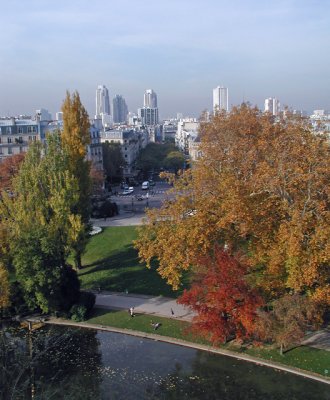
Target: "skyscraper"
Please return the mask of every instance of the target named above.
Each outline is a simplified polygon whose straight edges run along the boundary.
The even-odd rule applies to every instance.
[[[229,111],[228,100],[228,88],[221,86],[217,86],[213,91],[213,110],[215,111],[219,111],[223,110],[228,112]]]
[[[128,109],[124,98],[120,95],[116,95],[113,99],[113,122],[116,123],[125,123],[127,120]]]
[[[279,114],[280,108],[280,103],[278,99],[274,98],[268,98],[266,99],[265,100],[264,107],[264,111],[267,112],[271,113],[272,115],[276,116]]]
[[[159,117],[157,103],[157,96],[155,92],[151,89],[147,89],[144,94],[144,107],[138,109],[138,115],[143,125],[148,125],[150,126],[157,125],[159,121]]]
[[[107,88],[103,85],[99,85],[97,88],[96,93],[96,118],[101,118],[102,114],[111,115],[110,108],[109,93]]]
[[[147,108],[157,108],[157,96],[155,92],[151,89],[147,89],[144,94],[144,107]]]

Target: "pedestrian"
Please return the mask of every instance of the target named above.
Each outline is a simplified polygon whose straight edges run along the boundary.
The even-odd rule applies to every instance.
[[[132,318],[133,316],[134,318],[134,307],[130,307],[129,311]]]
[[[155,329],[153,330],[157,330],[161,325],[162,324],[158,322],[154,323],[153,322],[152,320],[151,322],[151,326]]]
[[[174,316],[174,311],[171,307],[171,315]]]

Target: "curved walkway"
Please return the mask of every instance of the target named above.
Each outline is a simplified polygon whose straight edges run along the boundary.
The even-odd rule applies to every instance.
[[[182,320],[189,321],[190,322],[195,313],[183,306],[177,303],[175,299],[159,296],[156,297],[152,296],[133,294],[129,294],[114,292],[102,292],[96,294],[96,299],[95,306],[111,309],[124,309],[128,310],[130,307],[134,307],[134,312],[166,317],[171,317]]]

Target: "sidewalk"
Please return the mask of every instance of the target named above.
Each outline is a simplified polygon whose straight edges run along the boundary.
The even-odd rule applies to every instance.
[[[93,226],[105,227],[112,226],[132,226],[141,225],[143,222],[144,217],[145,219],[145,213],[136,213],[131,211],[127,211],[122,213],[117,216],[105,219],[100,218],[96,219],[91,217],[90,221]]]
[[[152,315],[178,319],[188,321],[190,322],[195,313],[181,305],[177,304],[175,299],[168,298],[161,296],[156,297],[143,295],[107,292],[96,294],[96,301],[95,306],[103,307],[111,309],[123,309],[127,310],[133,306],[136,313],[143,313]],[[170,311],[173,310],[174,314]]]

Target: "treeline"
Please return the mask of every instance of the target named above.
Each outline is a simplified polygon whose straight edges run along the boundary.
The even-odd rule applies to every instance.
[[[75,92],[72,96],[68,93],[62,107],[63,115],[63,130],[48,136],[45,143],[38,142],[32,143],[24,158],[20,156],[7,161],[1,166],[2,178],[0,182],[2,188],[0,206],[0,310],[5,314],[16,313],[29,310],[37,310],[44,313],[59,311],[68,311],[74,305],[82,301],[90,304],[90,299],[80,293],[80,285],[76,272],[67,262],[69,255],[74,259],[76,269],[81,267],[81,255],[86,245],[89,229],[88,223],[90,212],[89,200],[91,188],[90,163],[86,159],[86,148],[90,139],[88,115],[79,98],[79,94]],[[76,311],[83,315],[84,309],[76,306]]]
[[[148,221],[139,231],[139,237],[135,244],[141,259],[149,265],[155,257],[159,262],[158,273],[174,287],[178,289],[184,271],[191,271],[191,288],[185,292],[180,301],[192,307],[198,314],[194,321],[194,327],[201,334],[215,342],[227,340],[232,337],[278,343],[282,349],[300,340],[306,331],[318,326],[323,322],[330,305],[330,190],[330,157],[328,137],[314,134],[307,121],[293,116],[279,121],[245,104],[233,109],[231,113],[217,113],[210,122],[201,125],[201,149],[203,156],[192,168],[173,178],[176,200],[165,203],[161,210],[148,210]]]
[[[168,169],[176,172],[184,167],[184,162],[185,160],[183,155],[173,143],[150,143],[143,149],[142,149],[137,159],[136,165],[137,169],[140,169],[144,174],[146,176],[149,171],[155,170]]]

